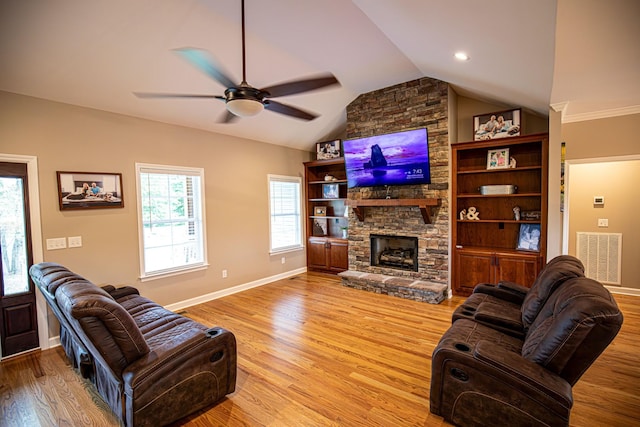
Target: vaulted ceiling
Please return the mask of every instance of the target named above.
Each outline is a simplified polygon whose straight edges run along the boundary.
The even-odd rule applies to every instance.
[[[225,88],[177,55],[173,49],[187,46],[205,49],[240,83],[242,72],[240,0],[1,0],[0,11],[0,90],[276,144],[311,150],[315,141],[340,136],[345,126],[345,107],[360,94],[426,76],[447,81],[461,94],[511,106],[523,107],[547,115],[550,105],[563,110],[566,118],[597,117],[601,114],[639,112],[640,100],[639,70],[640,2],[633,0],[486,0],[482,2],[471,0],[246,0],[247,82],[257,88],[328,72],[336,75],[342,86],[278,98],[281,102],[321,114],[319,118],[307,123],[269,111],[225,125],[218,122],[225,112],[224,101],[213,99],[138,99],[132,92],[167,92],[223,95]],[[472,59],[462,62],[452,56],[459,50],[468,53]]]

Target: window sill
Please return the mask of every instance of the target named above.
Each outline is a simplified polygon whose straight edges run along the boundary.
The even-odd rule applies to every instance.
[[[140,276],[140,281],[143,282],[170,277],[193,272],[198,271],[205,270],[209,267],[209,263],[203,263],[196,266],[185,268],[176,269],[159,272]]]
[[[272,250],[268,253],[271,255],[277,255],[287,253],[300,251],[304,250],[304,246],[302,245],[296,245],[298,246],[293,246],[285,248],[274,250]]]

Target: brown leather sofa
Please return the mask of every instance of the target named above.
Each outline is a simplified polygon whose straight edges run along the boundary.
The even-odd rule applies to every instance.
[[[622,325],[623,317],[613,297],[599,282],[581,276],[566,279],[548,295],[529,325],[524,320],[523,337],[509,335],[489,322],[478,322],[471,316],[457,318],[443,336],[433,352],[430,403],[431,412],[454,424],[464,426],[508,425],[517,426],[568,426],[573,401],[572,387],[614,338]]]
[[[220,327],[211,328],[172,312],[142,296],[132,287],[116,288],[112,286],[99,287],[56,263],[41,263],[30,267],[30,275],[44,296],[60,324],[60,341],[71,363],[82,375],[93,383],[101,396],[126,426],[159,426],[168,424],[189,414],[214,404],[235,390],[237,366],[236,341],[232,333]]]

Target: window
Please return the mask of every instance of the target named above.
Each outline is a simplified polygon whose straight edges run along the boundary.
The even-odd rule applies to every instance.
[[[302,243],[301,202],[301,179],[297,177],[292,177],[273,175],[268,175],[269,187],[270,227],[270,253],[301,249]]]
[[[142,279],[169,275],[183,271],[203,268],[207,266],[205,233],[204,196],[204,170],[200,168],[191,168],[143,164],[136,163],[141,275]]]

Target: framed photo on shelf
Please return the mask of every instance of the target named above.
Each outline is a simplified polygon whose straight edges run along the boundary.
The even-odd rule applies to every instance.
[[[317,160],[330,159],[338,158],[342,156],[341,148],[341,139],[336,140],[316,143],[316,150]]]
[[[116,208],[124,208],[124,203],[122,189],[122,174],[118,173],[78,172],[57,171],[58,194],[59,208],[62,210]]]
[[[314,209],[314,216],[326,216],[327,209],[326,206],[315,206]]]
[[[313,221],[313,230],[312,232],[313,236],[326,236],[328,235],[327,230],[328,230],[327,223],[327,219],[319,218],[315,218]]]
[[[488,150],[487,159],[487,169],[502,169],[509,168],[509,148],[500,148],[502,149]]]
[[[338,199],[339,197],[339,184],[322,184],[322,197],[325,199]]]
[[[540,224],[521,224],[520,227],[517,248],[515,248],[519,250],[532,251],[540,251],[540,243],[541,233]]]
[[[473,117],[473,126],[474,140],[489,140],[501,138],[519,136],[521,133],[521,109],[508,110],[478,115]]]

